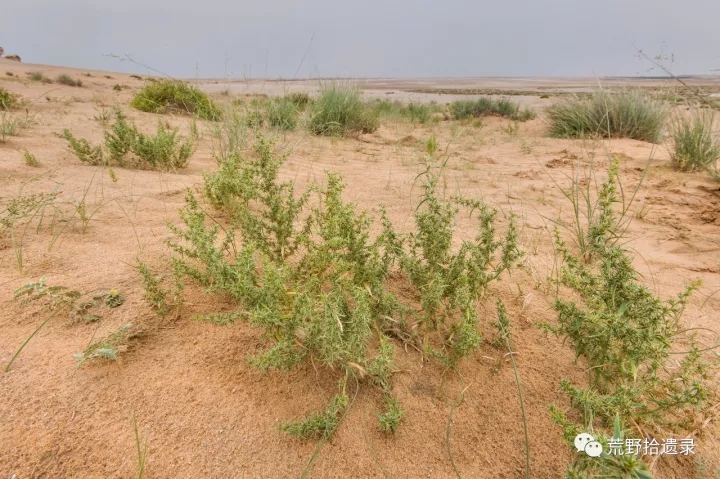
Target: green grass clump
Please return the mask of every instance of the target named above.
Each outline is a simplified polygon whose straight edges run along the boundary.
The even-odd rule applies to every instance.
[[[314,102],[308,126],[310,131],[314,134],[331,136],[360,133],[373,133],[379,126],[379,120],[378,115],[369,109],[362,100],[360,90],[350,85],[336,83],[332,83],[323,87],[319,98]]]
[[[171,171],[187,167],[189,159],[194,149],[194,143],[192,138],[184,140],[178,136],[178,128],[169,128],[159,121],[156,135],[149,135],[139,132],[135,124],[129,120],[120,110],[115,110],[115,121],[111,126],[109,131],[105,133],[104,152],[102,145],[93,145],[86,140],[75,138],[67,128],[58,136],[67,140],[71,151],[82,161],[94,165],[109,165],[123,167],[130,167],[163,171]]]
[[[42,73],[38,72],[30,72],[28,73],[27,74],[29,79],[33,81],[36,81],[41,82],[47,84],[52,84],[53,80],[49,78],[44,76]]]
[[[459,120],[487,116],[497,116],[509,118],[518,121],[526,121],[535,118],[536,113],[529,108],[521,109],[519,104],[507,99],[496,99],[489,97],[481,97],[475,100],[461,100],[454,102],[450,105],[450,111],[452,118]]]
[[[678,115],[672,122],[670,128],[670,154],[673,167],[681,171],[687,172],[708,170],[717,171],[717,163],[720,158],[720,138],[714,129],[716,117],[714,110],[701,110],[694,113],[691,120]]]
[[[286,131],[290,131],[295,129],[297,125],[299,112],[296,104],[286,98],[273,99],[269,106],[267,115],[269,124],[274,127]]]
[[[68,75],[67,74],[63,74],[59,76],[58,76],[56,80],[57,83],[73,87],[81,87],[82,85],[82,81],[80,80],[75,80]]]
[[[399,426],[402,419],[405,413],[401,408],[397,399],[389,396],[387,396],[384,402],[385,409],[383,413],[377,415],[380,429],[384,432],[391,434],[394,434]]]
[[[4,88],[0,86],[0,110],[8,111],[16,107],[18,102],[18,95],[13,94],[9,92]]]
[[[626,92],[615,92],[601,91],[588,98],[572,97],[556,103],[547,109],[549,124],[549,136],[557,138],[579,138],[597,136],[605,138],[628,138],[655,143],[660,140],[667,115],[667,111],[663,104],[638,91]]]
[[[433,120],[433,114],[443,111],[441,107],[435,104],[419,104],[413,103],[405,104],[399,101],[377,100],[369,104],[370,108],[381,117],[397,118],[409,120],[414,123],[427,124]]]
[[[131,102],[132,107],[144,112],[159,113],[171,112],[194,115],[201,119],[216,121],[220,119],[222,115],[220,108],[205,93],[195,86],[181,81],[165,79],[154,82],[148,82],[134,97]]]

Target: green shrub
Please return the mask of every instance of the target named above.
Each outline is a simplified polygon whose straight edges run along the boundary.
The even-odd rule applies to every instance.
[[[332,83],[322,88],[320,96],[314,103],[311,113],[309,124],[310,131],[315,134],[332,136],[355,133],[373,133],[379,126],[378,116],[367,107],[362,100],[360,91],[354,87],[346,84]]]
[[[63,75],[58,76],[56,80],[57,83],[73,87],[81,87],[82,85],[82,81],[80,80],[75,80],[66,74],[61,74]]]
[[[131,102],[131,106],[141,111],[155,113],[163,113],[170,112],[194,115],[201,119],[217,121],[223,116],[221,110],[206,94],[193,85],[180,81],[165,79],[154,82],[148,82],[134,97]]]
[[[624,137],[656,143],[660,140],[662,131],[668,112],[661,103],[639,92],[613,92],[601,91],[588,98],[573,97],[561,101],[548,108],[547,113],[550,124],[549,133],[552,138],[580,138],[590,136],[597,136],[607,138],[619,138]]]
[[[526,121],[535,118],[536,114],[532,109],[527,108],[523,109],[516,103],[508,99],[496,99],[489,97],[481,97],[475,100],[461,100],[453,102],[450,106],[450,111],[452,118],[460,120],[471,118],[477,118],[485,116],[499,116],[508,118],[518,121]]]
[[[716,115],[714,110],[701,110],[694,113],[691,120],[678,115],[672,122],[670,129],[670,154],[673,167],[679,170],[688,172],[692,171],[715,170],[717,162],[720,158],[720,138],[714,128]]]
[[[104,164],[123,167],[131,167],[169,171],[186,167],[194,147],[192,139],[184,140],[178,137],[178,128],[170,129],[161,122],[158,123],[156,136],[144,134],[138,131],[136,125],[128,120],[120,110],[115,111],[115,122],[110,126],[110,131],[106,132],[104,144],[107,154],[103,150],[101,145],[93,146],[85,139],[76,139],[66,128],[60,136],[67,140],[70,148],[80,160],[95,165]]]
[[[268,109],[268,121],[271,126],[287,131],[294,130],[297,125],[299,113],[296,104],[285,98],[280,98],[271,102]]]
[[[0,110],[8,111],[16,107],[18,102],[18,95],[12,94],[2,87],[0,87]]]
[[[707,350],[696,345],[694,338],[679,321],[689,296],[698,286],[700,282],[692,283],[672,299],[662,299],[641,283],[640,276],[633,267],[631,255],[617,241],[623,222],[612,206],[620,201],[616,195],[623,190],[617,178],[619,160],[611,164],[607,180],[599,188],[598,195],[602,207],[595,221],[586,227],[587,251],[575,253],[564,243],[557,228],[555,232],[555,246],[561,260],[558,281],[569,290],[568,300],[558,296],[554,304],[558,315],[557,324],[543,325],[545,329],[564,339],[585,362],[582,366],[588,377],[587,385],[576,385],[563,378],[560,389],[569,396],[574,411],[567,414],[554,405],[551,410],[554,421],[560,425],[569,444],[579,432],[594,431],[604,442],[609,437],[620,438],[621,424],[634,424],[639,430],[645,427],[664,428],[677,433],[694,430],[696,419],[716,403],[711,370],[717,367],[717,359],[705,354]],[[567,477],[598,477],[587,472],[607,473],[607,477],[622,477],[616,474],[630,466],[642,472],[646,469],[636,456],[620,458],[604,455],[597,461],[587,461],[585,455],[577,455],[570,470],[589,475],[571,475]]]
[[[93,145],[85,139],[76,139],[68,129],[64,129],[61,134],[57,134],[55,135],[66,140],[69,148],[81,161],[93,165],[100,165],[105,164],[105,159],[103,150],[101,145]]]
[[[264,371],[289,369],[312,358],[313,362],[335,372],[342,378],[336,399],[345,397],[348,379],[378,387],[386,399],[391,396],[394,348],[392,338],[397,338],[452,367],[479,346],[478,308],[486,287],[518,260],[517,235],[512,219],[505,239],[496,238],[494,223],[496,212],[481,203],[458,199],[459,206],[481,210],[476,240],[465,242],[458,251],[452,251],[453,225],[459,208],[440,199],[435,190],[439,178],[427,168],[423,197],[416,213],[416,233],[399,238],[383,210],[378,227],[373,229],[374,219],[342,200],[343,184],[339,175],[329,174],[323,187],[313,186],[297,194],[293,181],[279,181],[279,172],[286,156],[275,153],[271,143],[258,136],[254,155],[248,157],[238,150],[225,155],[218,171],[204,175],[205,193],[211,204],[229,215],[231,227],[222,230],[209,220],[194,194],[188,192],[180,226],[169,226],[175,237],[168,243],[175,252],[173,267],[176,277],[196,283],[207,292],[227,295],[239,306],[232,314],[206,314],[205,319],[224,324],[241,319],[263,329],[272,345],[249,359],[250,364]],[[287,432],[301,436],[318,435],[325,437],[336,428],[339,411],[347,404],[346,398],[341,409],[335,399],[324,413],[282,426]],[[387,401],[386,412],[378,417],[384,430],[393,431],[403,414],[396,401]],[[390,292],[388,285],[391,269],[396,263],[400,269],[398,277],[410,278],[401,298]],[[317,194],[317,202],[311,203],[313,193]],[[373,240],[372,230],[380,230]]]

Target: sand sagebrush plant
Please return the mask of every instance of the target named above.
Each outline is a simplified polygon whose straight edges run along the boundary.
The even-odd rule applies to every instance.
[[[664,104],[639,91],[600,91],[588,97],[574,97],[566,98],[550,106],[546,111],[549,123],[549,136],[556,138],[580,138],[591,137],[614,138],[627,138],[654,143],[659,143],[668,113]]]
[[[285,98],[277,98],[272,100],[268,107],[267,115],[269,124],[274,127],[284,131],[291,131],[295,129],[298,122],[299,110],[295,103]]]
[[[195,86],[182,81],[166,79],[149,82],[138,92],[134,96],[130,104],[134,108],[144,112],[159,113],[176,113],[193,115],[201,119],[215,121],[222,119],[222,111],[207,94]]]
[[[94,165],[104,165],[164,171],[172,171],[187,167],[188,161],[194,150],[193,137],[185,139],[179,137],[177,128],[169,128],[159,120],[156,135],[150,135],[140,132],[134,122],[128,120],[121,110],[116,110],[114,116],[114,122],[105,133],[104,145],[93,145],[86,140],[75,138],[68,129],[63,130],[62,134],[56,135],[67,140],[69,148],[81,161]]]
[[[679,114],[674,117],[670,123],[670,156],[673,167],[681,171],[689,172],[700,171],[717,171],[717,163],[720,158],[720,135],[716,129],[716,114],[714,110],[698,110],[693,113],[691,118],[684,117]]]
[[[452,118],[458,120],[488,116],[498,116],[507,118],[518,121],[526,121],[536,118],[536,113],[531,109],[526,107],[522,109],[519,104],[511,100],[503,98],[499,99],[488,97],[481,97],[475,100],[461,100],[453,102],[450,106],[450,111]]]
[[[378,115],[365,105],[362,99],[361,93],[358,88],[348,84],[334,82],[329,84],[323,85],[319,96],[315,101],[311,110],[308,128],[313,134],[331,136],[362,133],[373,133],[379,126],[379,120]]]
[[[258,135],[253,156],[234,151],[215,173],[205,175],[205,194],[211,205],[223,212],[229,221],[227,228],[210,219],[196,196],[188,191],[180,225],[169,225],[174,237],[167,243],[174,252],[173,271],[178,278],[198,284],[208,293],[221,293],[234,300],[238,307],[229,313],[204,315],[202,319],[222,324],[243,319],[264,330],[271,346],[249,358],[249,363],[264,371],[290,369],[307,360],[340,376],[339,397],[344,397],[348,380],[380,389],[387,407],[380,425],[387,430],[397,426],[402,415],[400,405],[392,398],[394,338],[408,344],[452,367],[479,346],[477,307],[488,283],[512,266],[519,256],[513,222],[505,239],[496,239],[493,209],[469,201],[481,211],[477,238],[454,252],[450,249],[456,206],[441,200],[435,192],[436,177],[429,174],[416,218],[418,232],[405,238],[397,234],[383,209],[375,238],[371,234],[375,220],[342,199],[344,184],[337,174],[327,174],[324,185],[313,185],[299,192],[292,181],[279,181],[279,170],[285,158],[264,138]],[[308,427],[324,437],[325,424],[337,417],[338,404],[332,403],[327,412],[293,424],[288,430],[305,437]],[[388,289],[389,275],[394,272],[411,277],[412,297],[398,297]]]

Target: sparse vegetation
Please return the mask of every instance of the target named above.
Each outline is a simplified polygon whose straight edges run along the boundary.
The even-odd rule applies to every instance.
[[[720,137],[715,129],[716,114],[714,110],[701,110],[695,112],[690,119],[677,115],[671,123],[670,132],[670,155],[673,166],[678,170],[687,172],[708,170],[712,172],[717,170],[717,163],[720,158]]]
[[[344,186],[337,175],[328,174],[326,187],[315,187],[296,197],[293,182],[278,182],[278,171],[285,157],[275,155],[270,143],[259,137],[254,158],[230,157],[218,171],[205,177],[205,192],[212,205],[229,213],[233,226],[219,242],[217,226],[207,226],[207,216],[192,193],[187,194],[182,227],[170,226],[176,238],[168,243],[176,253],[173,268],[177,277],[192,279],[210,292],[227,293],[243,306],[242,313],[211,317],[219,323],[245,318],[266,331],[275,344],[269,349],[250,358],[250,363],[263,370],[288,369],[309,358],[344,373],[339,394],[324,413],[284,426],[286,431],[299,436],[319,435],[325,437],[335,429],[339,412],[345,407],[347,378],[364,378],[390,396],[393,356],[392,335],[452,368],[479,346],[477,307],[486,286],[515,264],[520,255],[512,219],[505,239],[495,239],[494,220],[497,212],[476,201],[458,199],[458,205],[480,210],[477,240],[464,243],[458,252],[451,251],[453,222],[458,208],[441,200],[436,193],[437,177],[431,164],[425,173],[424,194],[415,217],[417,232],[405,238],[397,236],[384,212],[381,217],[382,232],[371,242],[369,233],[372,219],[340,199]],[[413,296],[401,300],[385,288],[392,263],[398,263],[408,279]],[[402,414],[395,400],[380,419],[385,429],[395,428]],[[310,208],[311,191],[318,191],[318,206]],[[380,347],[374,350],[372,330],[378,334]]]
[[[38,72],[31,72],[27,73],[29,80],[45,83],[48,84],[53,83],[53,80],[44,76],[42,73]]]
[[[379,126],[379,120],[377,114],[371,111],[362,100],[360,90],[350,85],[338,83],[333,83],[323,86],[319,98],[314,102],[308,125],[312,134],[332,136],[360,133],[373,133]]]
[[[408,120],[414,123],[427,124],[433,119],[433,114],[442,111],[442,108],[434,104],[419,104],[413,103],[405,104],[398,101],[376,100],[368,105],[375,113],[381,117],[400,118]]]
[[[193,115],[201,119],[216,121],[221,118],[222,112],[206,94],[195,86],[185,82],[165,79],[154,82],[148,82],[140,91],[136,93],[131,102],[131,106],[141,111],[155,113],[177,113]]]
[[[172,129],[159,120],[156,136],[149,135],[139,132],[135,124],[127,119],[121,110],[115,110],[115,121],[111,126],[109,131],[105,133],[105,153],[101,145],[93,145],[84,139],[76,139],[69,130],[65,129],[59,136],[67,140],[71,151],[82,161],[94,165],[115,165],[121,167],[129,167],[170,171],[186,167],[194,148],[192,139],[184,139],[178,137],[178,128]]]
[[[573,291],[582,300],[557,298],[554,306],[558,314],[558,325],[545,325],[546,329],[568,341],[578,357],[587,362],[588,386],[575,385],[567,379],[562,381],[561,388],[569,397],[574,410],[567,414],[554,405],[552,409],[553,419],[563,427],[565,439],[570,442],[580,431],[595,431],[609,438],[612,430],[616,435],[622,424],[632,424],[638,427],[659,427],[674,431],[691,431],[708,407],[715,403],[709,368],[717,366],[717,360],[707,356],[679,321],[689,297],[700,283],[693,283],[680,292],[675,299],[663,300],[639,282],[639,276],[633,267],[629,252],[617,243],[621,222],[612,206],[618,202],[617,160],[611,165],[608,179],[599,187],[600,209],[594,221],[586,226],[587,249],[579,254],[572,252],[563,241],[557,228],[555,234],[556,249],[562,262],[559,274],[559,283]],[[601,461],[588,461],[580,456],[571,466],[570,470],[586,474],[613,471],[612,477],[631,466],[638,471],[646,470],[637,457],[615,458],[609,456]],[[682,356],[676,361],[672,356],[681,343]],[[595,477],[590,474],[577,477]]]
[[[550,125],[549,133],[552,138],[581,138],[594,136],[608,138],[628,138],[655,143],[659,142],[668,112],[663,104],[638,91],[622,92],[601,91],[588,98],[573,97],[562,100],[548,108],[547,113]]]
[[[301,92],[294,92],[287,94],[284,98],[291,103],[300,111],[304,110],[308,106],[312,103],[312,99],[307,93]]]
[[[82,352],[74,355],[79,367],[88,362],[102,360],[117,361],[121,353],[127,349],[127,342],[137,334],[133,329],[133,324],[129,323],[123,326],[103,339],[91,344]]]
[[[61,84],[68,86],[75,87],[82,87],[82,81],[78,79],[78,80],[73,79],[73,78],[66,74],[61,74],[63,75],[58,76],[56,80],[56,83]]]
[[[273,99],[268,108],[268,121],[270,125],[284,131],[290,131],[295,129],[297,125],[299,112],[298,108],[294,102],[285,98]]]
[[[32,167],[39,167],[39,163],[36,157],[26,149],[23,151],[23,155],[24,159],[26,165]]]
[[[521,109],[519,104],[508,99],[497,99],[490,97],[481,97],[475,100],[461,100],[454,102],[450,105],[450,113],[453,118],[459,120],[489,116],[497,116],[509,118],[518,121],[526,121],[535,118],[536,114],[532,109],[527,108]]]
[[[9,92],[4,88],[0,86],[0,110],[4,111],[8,111],[16,107],[18,103],[18,95],[13,94]]]

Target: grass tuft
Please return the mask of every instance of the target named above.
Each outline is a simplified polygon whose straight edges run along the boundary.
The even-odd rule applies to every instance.
[[[9,92],[4,88],[0,86],[0,110],[8,111],[14,108],[18,105],[18,95]]]
[[[141,111],[155,113],[165,113],[169,112],[194,115],[201,119],[216,121],[220,119],[222,115],[220,108],[205,93],[195,86],[181,81],[166,79],[153,82],[148,82],[134,97],[131,102],[131,106]]]
[[[268,121],[271,126],[286,131],[292,131],[297,127],[299,111],[295,103],[286,98],[277,98],[272,101],[268,108]]]
[[[75,80],[68,75],[67,74],[63,74],[59,76],[58,76],[56,80],[57,83],[73,87],[81,87],[82,85],[82,81],[80,80]]]
[[[596,136],[606,138],[628,138],[655,143],[659,142],[668,112],[663,104],[638,91],[624,92],[613,92],[601,91],[588,98],[575,97],[566,99],[549,107],[547,113],[550,124],[549,133],[552,138],[579,138]]]
[[[360,90],[352,85],[337,83],[332,83],[322,87],[320,96],[314,103],[311,113],[309,124],[309,128],[312,133],[318,135],[336,136],[359,133],[373,133],[379,126],[379,120],[378,115],[367,108],[361,97]]]
[[[535,118],[536,114],[532,109],[527,108],[521,109],[519,104],[507,99],[496,99],[489,97],[481,97],[475,100],[460,100],[452,103],[450,107],[450,113],[453,118],[458,120],[488,116],[497,116],[509,118],[518,121],[526,121]]]
[[[673,167],[681,171],[687,172],[708,170],[717,172],[717,163],[720,158],[720,138],[714,129],[716,114],[714,110],[701,110],[694,113],[691,120],[680,116],[675,117],[670,126],[670,154]]]

